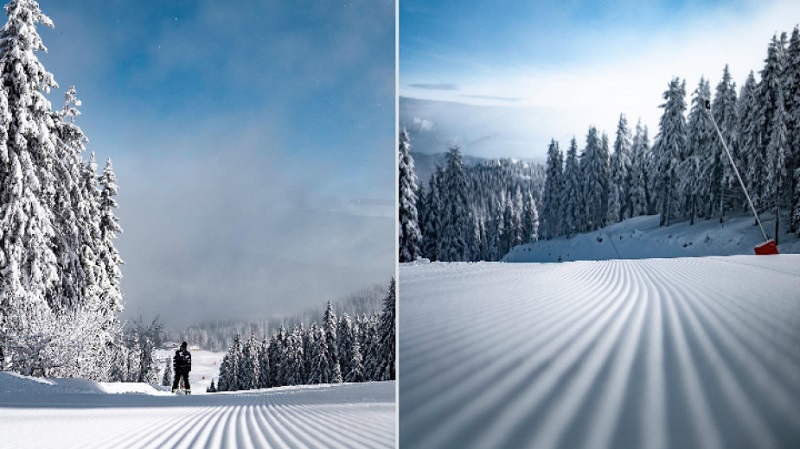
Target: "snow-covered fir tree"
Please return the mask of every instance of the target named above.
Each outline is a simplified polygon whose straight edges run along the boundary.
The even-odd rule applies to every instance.
[[[363,360],[358,335],[358,331],[350,317],[346,314],[341,316],[339,320],[337,333],[339,357],[343,381],[346,382],[363,382]]]
[[[667,101],[659,107],[664,109],[659,124],[659,134],[653,149],[656,167],[654,175],[654,182],[657,207],[660,217],[660,225],[670,225],[679,215],[680,206],[679,185],[679,167],[686,150],[688,138],[686,120],[684,115],[686,110],[685,95],[685,81],[674,78],[662,97]]]
[[[380,354],[378,364],[378,380],[396,380],[395,364],[396,344],[396,317],[395,313],[396,297],[396,283],[394,277],[390,281],[389,291],[384,302],[384,309],[380,319],[379,332],[379,340]]]
[[[766,163],[764,149],[761,143],[765,139],[763,135],[763,118],[760,113],[758,98],[758,85],[751,70],[740,92],[738,106],[740,118],[739,136],[740,148],[740,158],[742,162],[742,173],[747,191],[757,211],[762,211],[762,202],[765,186],[763,172]]]
[[[786,46],[786,34],[782,33],[780,37],[774,36],[770,42],[764,68],[761,72],[761,81],[759,85],[759,111],[763,121],[762,136],[766,138],[762,143],[765,160],[764,174],[765,180],[763,194],[764,206],[775,208],[775,229],[774,238],[778,244],[780,231],[780,208],[784,207],[788,208],[792,197],[790,189],[789,156],[786,104],[784,92],[786,83],[783,77],[784,73]]]
[[[786,86],[784,94],[788,114],[787,127],[789,147],[791,151],[788,162],[789,166],[792,197],[790,208],[790,232],[800,232],[800,26],[794,26],[786,54],[785,74]]]
[[[583,210],[583,194],[578,154],[578,149],[577,140],[573,137],[570,142],[570,146],[567,152],[564,174],[564,188],[561,195],[562,209],[563,216],[562,221],[565,234],[568,238],[573,234],[581,231],[580,226],[580,217]]]
[[[579,229],[583,231],[595,230],[605,226],[608,215],[609,181],[609,152],[608,139],[606,135],[598,136],[598,131],[594,126],[590,126],[587,136],[586,146],[581,156],[580,169],[582,177],[583,215],[579,217]]]
[[[563,156],[556,140],[552,140],[548,148],[546,168],[546,178],[542,200],[541,225],[543,238],[551,238],[560,235],[562,231],[561,219],[562,215],[561,208],[562,203],[561,197],[564,187],[563,170]]]
[[[539,236],[540,222],[538,209],[531,193],[529,191],[524,198],[522,223],[523,243],[531,243],[539,240]]]
[[[118,206],[116,199],[118,188],[111,160],[109,157],[99,181],[100,190],[99,195],[99,234],[98,257],[100,265],[104,271],[101,287],[102,292],[101,296],[100,315],[102,323],[102,329],[107,332],[114,327],[117,315],[122,311],[122,297],[120,284],[122,276],[120,268],[123,262],[115,246],[114,242],[122,229],[114,211]]]
[[[270,363],[268,347],[269,349],[269,342],[265,337],[262,341],[259,347],[258,357],[259,365],[258,388],[266,388],[270,387]]]
[[[631,134],[627,123],[627,119],[624,114],[620,114],[613,148],[614,150],[610,157],[610,175],[611,177],[609,197],[609,222],[614,223],[632,217],[632,209],[630,193],[631,185],[631,153],[632,149]]]
[[[420,231],[417,207],[417,178],[414,172],[414,162],[410,152],[410,146],[408,132],[404,129],[400,134],[399,141],[399,153],[398,157],[399,165],[399,180],[398,184],[399,204],[398,218],[399,222],[399,262],[407,262],[418,259],[421,255],[421,248],[422,239]]]
[[[6,5],[8,21],[0,32],[0,77],[2,84],[0,91],[0,227],[3,231],[0,235],[0,341],[3,355],[12,359],[10,369],[26,375],[45,376],[52,356],[50,346],[56,336],[47,335],[44,328],[54,320],[64,298],[56,295],[59,277],[58,257],[53,249],[56,236],[53,208],[50,200],[58,189],[51,168],[56,158],[57,139],[49,102],[44,95],[57,86],[52,76],[36,58],[34,52],[46,50],[36,29],[38,22],[52,27],[52,23],[33,1],[13,0]]]
[[[732,210],[737,206],[744,204],[744,196],[736,179],[734,170],[725,151],[723,143],[715,133],[711,140],[709,157],[705,163],[714,168],[710,169],[710,208],[708,217],[719,215],[720,223],[724,221],[726,210]],[[712,108],[713,117],[737,166],[741,166],[742,161],[739,156],[739,112],[737,106],[737,99],[736,86],[731,77],[727,63],[723,71],[722,79],[716,87]]]
[[[715,131],[705,107],[705,102],[710,100],[710,85],[708,81],[701,77],[699,84],[693,95],[687,126],[688,130],[688,140],[678,168],[679,174],[679,188],[682,193],[682,203],[684,207],[684,216],[689,218],[690,224],[694,224],[695,220],[698,216],[706,216],[710,208],[710,189],[712,182],[720,183],[721,179],[714,179],[714,168],[711,144]]]
[[[468,186],[460,151],[457,146],[451,148],[447,154],[447,167],[445,171],[443,180],[444,208],[442,215],[442,225],[439,237],[438,253],[440,260],[449,261],[469,261],[469,246],[468,237],[472,235],[470,212],[468,197]]]
[[[242,351],[241,365],[239,375],[239,385],[240,389],[247,390],[259,388],[260,365],[258,358],[260,345],[254,334],[251,334],[247,341],[243,344]]]
[[[438,163],[430,181],[428,194],[424,209],[425,213],[423,221],[423,254],[432,261],[441,260],[441,255],[439,254],[440,242],[440,233],[442,229],[442,220],[444,208],[444,204],[442,194],[442,185],[444,177],[444,170]]]
[[[649,183],[650,175],[649,171],[650,161],[650,152],[648,135],[646,126],[642,127],[641,120],[638,121],[632,144],[629,199],[631,210],[631,216],[638,216],[648,214],[649,196]]]
[[[311,369],[308,381],[309,384],[318,384],[332,382],[330,377],[332,370],[330,364],[330,360],[328,356],[327,343],[324,330],[314,322],[309,329],[310,334],[311,350],[309,357],[311,361]]]
[[[339,358],[338,347],[338,340],[337,333],[338,321],[333,309],[332,303],[328,301],[326,310],[323,319],[323,324],[326,343],[325,347],[327,351],[326,354],[329,360],[329,366],[331,370],[328,376],[332,383],[342,383],[342,375]]]

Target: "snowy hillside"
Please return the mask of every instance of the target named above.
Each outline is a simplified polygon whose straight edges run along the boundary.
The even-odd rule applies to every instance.
[[[405,448],[440,448],[444,447],[625,448],[800,448],[800,255],[779,255],[568,262],[558,264],[444,263],[401,265],[399,275],[400,440]]]
[[[688,221],[660,228],[658,215],[635,217],[593,232],[576,235],[569,239],[560,237],[515,247],[502,260],[509,262],[556,262],[563,261],[689,257],[716,255],[752,255],[754,246],[763,242],[763,238],[751,215],[738,214],[728,218],[724,224],[720,224],[718,219],[697,221],[693,226]],[[800,254],[800,240],[793,234],[781,234],[779,249],[782,254]],[[774,219],[765,213],[761,218],[767,233],[774,229]]]
[[[26,377],[4,372],[0,374],[0,447],[37,448],[224,448],[298,448],[389,448],[395,445],[395,382],[383,382],[289,387],[233,393],[204,394],[212,376],[217,376],[220,354],[194,349],[191,381],[193,396],[175,396],[161,388],[139,383],[98,383],[82,379],[45,379]]]

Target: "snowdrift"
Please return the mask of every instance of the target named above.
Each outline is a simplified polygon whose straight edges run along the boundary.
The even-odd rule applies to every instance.
[[[632,259],[738,255],[754,255],[753,247],[763,242],[763,238],[751,215],[738,214],[727,218],[725,223],[720,224],[718,219],[696,221],[694,226],[685,221],[666,227],[659,227],[659,215],[635,217],[593,232],[575,235],[569,239],[563,237],[517,246],[502,259],[507,262],[552,262],[586,260]],[[779,249],[782,254],[800,254],[800,240],[793,234],[781,233]],[[768,232],[774,230],[774,218],[766,214],[761,218]]]
[[[522,448],[680,448],[800,448],[800,255],[779,255],[568,262],[549,264],[468,263],[401,265],[399,275],[400,440],[404,448]]]

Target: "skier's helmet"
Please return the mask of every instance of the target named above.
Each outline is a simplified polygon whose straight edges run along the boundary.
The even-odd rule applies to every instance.
[[[181,349],[186,349],[188,345],[189,344],[185,341],[183,341],[181,345]]]

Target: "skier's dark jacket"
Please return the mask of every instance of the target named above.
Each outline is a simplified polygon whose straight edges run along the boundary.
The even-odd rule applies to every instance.
[[[173,367],[175,372],[191,372],[191,355],[188,350],[183,347],[177,350],[173,359]]]

